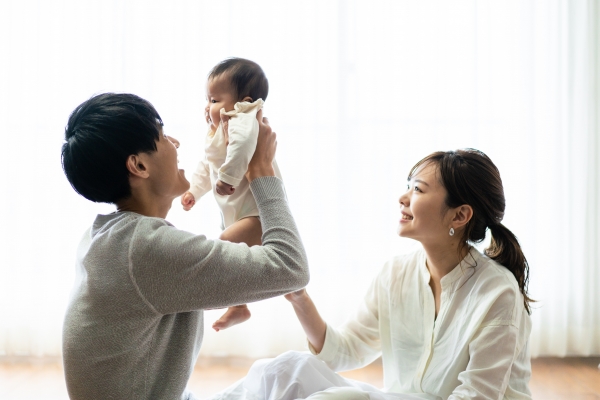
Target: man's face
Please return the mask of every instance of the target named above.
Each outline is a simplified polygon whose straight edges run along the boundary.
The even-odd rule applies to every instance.
[[[163,197],[175,198],[179,196],[189,189],[190,185],[184,174],[184,170],[178,168],[178,161],[177,150],[179,143],[175,138],[165,135],[161,127],[159,135],[159,139],[156,143],[157,147],[157,151],[150,154],[149,161],[149,170],[151,182],[151,189],[154,194]]]

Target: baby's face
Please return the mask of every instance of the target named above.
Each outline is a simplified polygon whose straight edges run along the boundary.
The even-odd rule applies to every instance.
[[[213,132],[217,129],[220,123],[220,111],[223,107],[227,111],[233,110],[236,100],[233,92],[230,88],[230,82],[225,78],[219,76],[214,79],[210,79],[207,83],[207,104],[205,108],[205,114],[206,120]]]

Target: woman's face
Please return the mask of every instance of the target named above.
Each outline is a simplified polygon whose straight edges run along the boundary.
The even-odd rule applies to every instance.
[[[399,198],[401,213],[398,229],[398,234],[402,237],[412,238],[424,244],[431,243],[436,243],[443,239],[448,239],[452,219],[451,210],[444,204],[447,192],[441,183],[437,175],[437,168],[432,163],[427,163],[419,168],[408,183],[408,190]]]

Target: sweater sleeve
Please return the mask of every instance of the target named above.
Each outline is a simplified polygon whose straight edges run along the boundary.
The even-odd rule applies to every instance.
[[[337,329],[327,325],[325,341],[323,348],[317,356],[335,371],[342,371],[360,368],[369,364],[381,355],[381,348],[378,303],[379,275],[372,283],[361,305],[353,317]],[[311,352],[315,353],[309,344]]]
[[[297,228],[286,201],[282,182],[277,177],[262,177],[252,181],[250,186],[258,206],[263,231],[262,246],[249,246],[218,240],[208,240],[204,235],[197,235],[174,228],[160,218],[142,218],[138,224],[130,247],[130,276],[144,302],[157,313],[166,314],[203,309],[219,308],[256,301],[284,294],[304,287],[309,281],[308,261]]]
[[[206,158],[202,158],[199,163],[194,173],[193,173],[189,191],[193,194],[196,201],[212,189],[212,185],[210,175],[210,171],[208,163]]]

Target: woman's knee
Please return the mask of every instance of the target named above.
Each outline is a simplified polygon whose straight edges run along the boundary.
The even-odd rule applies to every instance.
[[[335,388],[330,388],[324,391],[318,392],[306,398],[306,400],[369,400],[370,398],[369,394],[361,390],[355,388],[347,387],[339,387]]]
[[[290,366],[302,366],[316,362],[319,362],[315,356],[311,354],[306,352],[294,351],[288,351],[281,354],[272,360],[271,363],[273,365],[282,365],[286,366],[286,370]]]
[[[248,376],[253,376],[249,381],[255,380],[258,382],[276,380],[281,383],[284,379],[294,379],[305,376],[300,371],[305,372],[316,368],[312,364],[316,362],[321,363],[313,355],[301,352],[293,351],[288,351],[272,359],[265,359],[256,361],[249,370]]]

